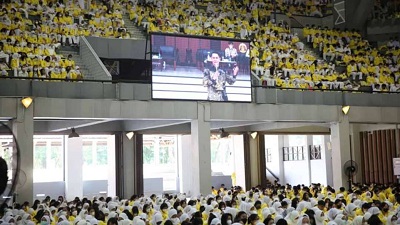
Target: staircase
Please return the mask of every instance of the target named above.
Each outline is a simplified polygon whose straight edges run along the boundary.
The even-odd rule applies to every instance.
[[[94,77],[89,71],[86,66],[83,62],[80,56],[79,52],[79,48],[66,46],[63,46],[56,52],[66,58],[70,54],[71,54],[76,66],[79,66],[80,70],[83,75],[83,79],[88,80],[93,80],[94,78]]]
[[[125,25],[126,29],[127,27],[127,32],[131,34],[132,39],[137,39],[142,40],[146,39],[144,31],[143,31],[138,27],[134,24],[134,22],[129,19],[129,14],[125,13],[123,13],[123,18]]]

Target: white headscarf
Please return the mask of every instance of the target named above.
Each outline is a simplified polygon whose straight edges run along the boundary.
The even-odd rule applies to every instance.
[[[309,216],[306,214],[301,214],[303,215],[299,216],[299,219],[297,221],[297,225],[302,225],[303,224],[303,220],[304,218],[308,218],[309,220]]]
[[[335,222],[339,225],[345,225],[346,223],[345,219],[344,221],[343,218],[344,215],[343,214],[340,214],[336,215],[336,216],[334,220],[334,222]]]
[[[298,211],[293,211],[287,215],[285,219],[287,221],[288,225],[296,225],[299,218],[299,216],[300,216]]]
[[[363,216],[356,216],[353,220],[353,225],[362,225],[363,223]]]
[[[316,225],[324,225],[325,215],[323,216],[322,217],[323,211],[322,211],[318,209],[315,211],[315,221]]]
[[[355,215],[355,211],[357,208],[357,206],[355,204],[351,203],[350,203],[345,207],[345,211],[347,214],[348,215],[352,217],[356,216]]]

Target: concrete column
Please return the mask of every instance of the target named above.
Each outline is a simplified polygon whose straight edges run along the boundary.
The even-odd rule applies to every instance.
[[[179,136],[178,137],[178,158],[179,166],[178,164],[179,172],[179,192],[182,193],[186,193],[189,197],[192,193],[192,189],[190,185],[191,175],[192,166],[191,164],[191,160],[187,160],[192,158],[190,157],[191,151],[191,135],[181,135]]]
[[[246,190],[249,190],[249,188],[254,187],[261,184],[260,172],[260,157],[258,145],[258,138],[254,139],[249,135],[251,134],[243,134],[246,135],[249,137],[249,143],[250,163],[250,171],[251,175],[250,178],[251,182],[251,187],[246,187]]]
[[[288,136],[280,135],[278,137],[278,145],[279,159],[278,157],[279,163],[279,177],[280,181],[279,182],[280,184],[284,184],[286,183],[285,178],[285,174],[283,156],[283,152],[282,148],[286,146],[289,146]]]
[[[108,183],[107,196],[116,196],[116,166],[111,167],[109,166],[108,171]],[[114,165],[115,165],[115,138],[114,136],[110,136],[108,139],[107,144],[108,142],[107,150],[108,148],[108,158],[107,156],[108,165]]]
[[[331,138],[329,135],[325,135],[324,138],[325,147],[323,152],[322,157],[324,158],[326,166],[326,173],[327,181],[327,185],[333,186],[333,178],[332,159],[332,149]]]
[[[307,135],[306,138],[306,145],[304,150],[304,154],[306,165],[307,170],[308,168],[308,179],[310,184],[312,183],[311,172],[311,166],[310,155],[309,146],[313,146],[313,135]]]
[[[17,118],[12,121],[12,130],[19,148],[20,152],[20,170],[26,173],[26,181],[24,185],[20,187],[18,185],[15,191],[16,195],[17,193],[16,201],[20,203],[26,201],[32,202],[34,200],[33,191],[33,136],[34,132],[33,109],[34,105],[33,104],[27,109],[21,104],[17,104]]]
[[[333,185],[336,190],[342,186],[348,188],[348,179],[343,170],[343,166],[346,161],[350,159],[350,128],[349,123],[348,116],[342,115],[339,122],[333,123],[331,126],[331,131],[332,153],[333,177]]]
[[[83,165],[82,142],[82,137],[77,137],[75,138],[67,138],[66,142],[65,155],[65,194],[66,199],[70,201],[77,197],[83,197],[83,176],[82,169]]]
[[[191,159],[187,159],[192,161],[192,174],[190,183],[192,187],[192,193],[195,195],[202,193],[202,194],[206,194],[210,193],[211,187],[211,157],[210,134],[210,124],[209,120],[210,112],[209,104],[199,103],[198,106],[198,118],[191,121]]]

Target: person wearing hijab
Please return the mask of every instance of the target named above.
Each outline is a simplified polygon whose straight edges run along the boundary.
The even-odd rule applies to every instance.
[[[316,225],[326,225],[326,220],[324,212],[321,210],[317,209],[315,212],[315,221]]]
[[[357,216],[353,219],[352,223],[353,221],[353,225],[363,225],[363,217],[361,216]]]
[[[342,214],[337,214],[334,220],[334,222],[335,222],[339,225],[346,225],[346,216]]]
[[[209,225],[221,225],[221,221],[217,218],[214,218]]]
[[[398,217],[395,215],[389,215],[387,219],[386,225],[396,225],[397,223]]]
[[[158,213],[155,213],[152,219],[151,224],[152,225],[160,225],[162,223],[163,219],[162,214],[160,212],[156,212]]]
[[[291,213],[286,216],[285,220],[287,221],[288,225],[296,225],[299,218],[299,212],[297,211],[292,211]]]
[[[280,202],[276,202],[272,205],[275,210],[276,215],[282,215],[282,214],[284,210],[283,211],[282,206]]]
[[[352,221],[356,215],[357,206],[355,204],[351,203],[350,203],[346,206],[345,207],[344,212],[347,216],[348,217],[348,221]]]
[[[310,220],[308,215],[304,214],[302,214],[297,221],[297,225],[310,225]]]
[[[50,217],[46,215],[44,215],[41,219],[40,225],[51,225]]]

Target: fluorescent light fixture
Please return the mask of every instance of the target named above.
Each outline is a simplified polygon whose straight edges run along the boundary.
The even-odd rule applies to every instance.
[[[258,132],[253,132],[250,134],[253,139],[257,139],[256,138],[258,134]]]
[[[220,132],[220,138],[224,138],[229,137],[229,133],[224,131],[224,130],[222,127],[220,130],[221,134]]]
[[[68,137],[69,138],[75,138],[80,136],[78,135],[80,134],[76,133],[75,128],[72,128],[71,132]]]
[[[347,115],[350,109],[350,106],[342,106],[342,112],[346,115]]]
[[[133,137],[134,135],[134,132],[130,131],[132,132],[128,132],[127,131],[126,136],[130,141]]]
[[[27,108],[32,104],[33,100],[31,97],[26,97],[22,99],[21,102],[25,108]]]

